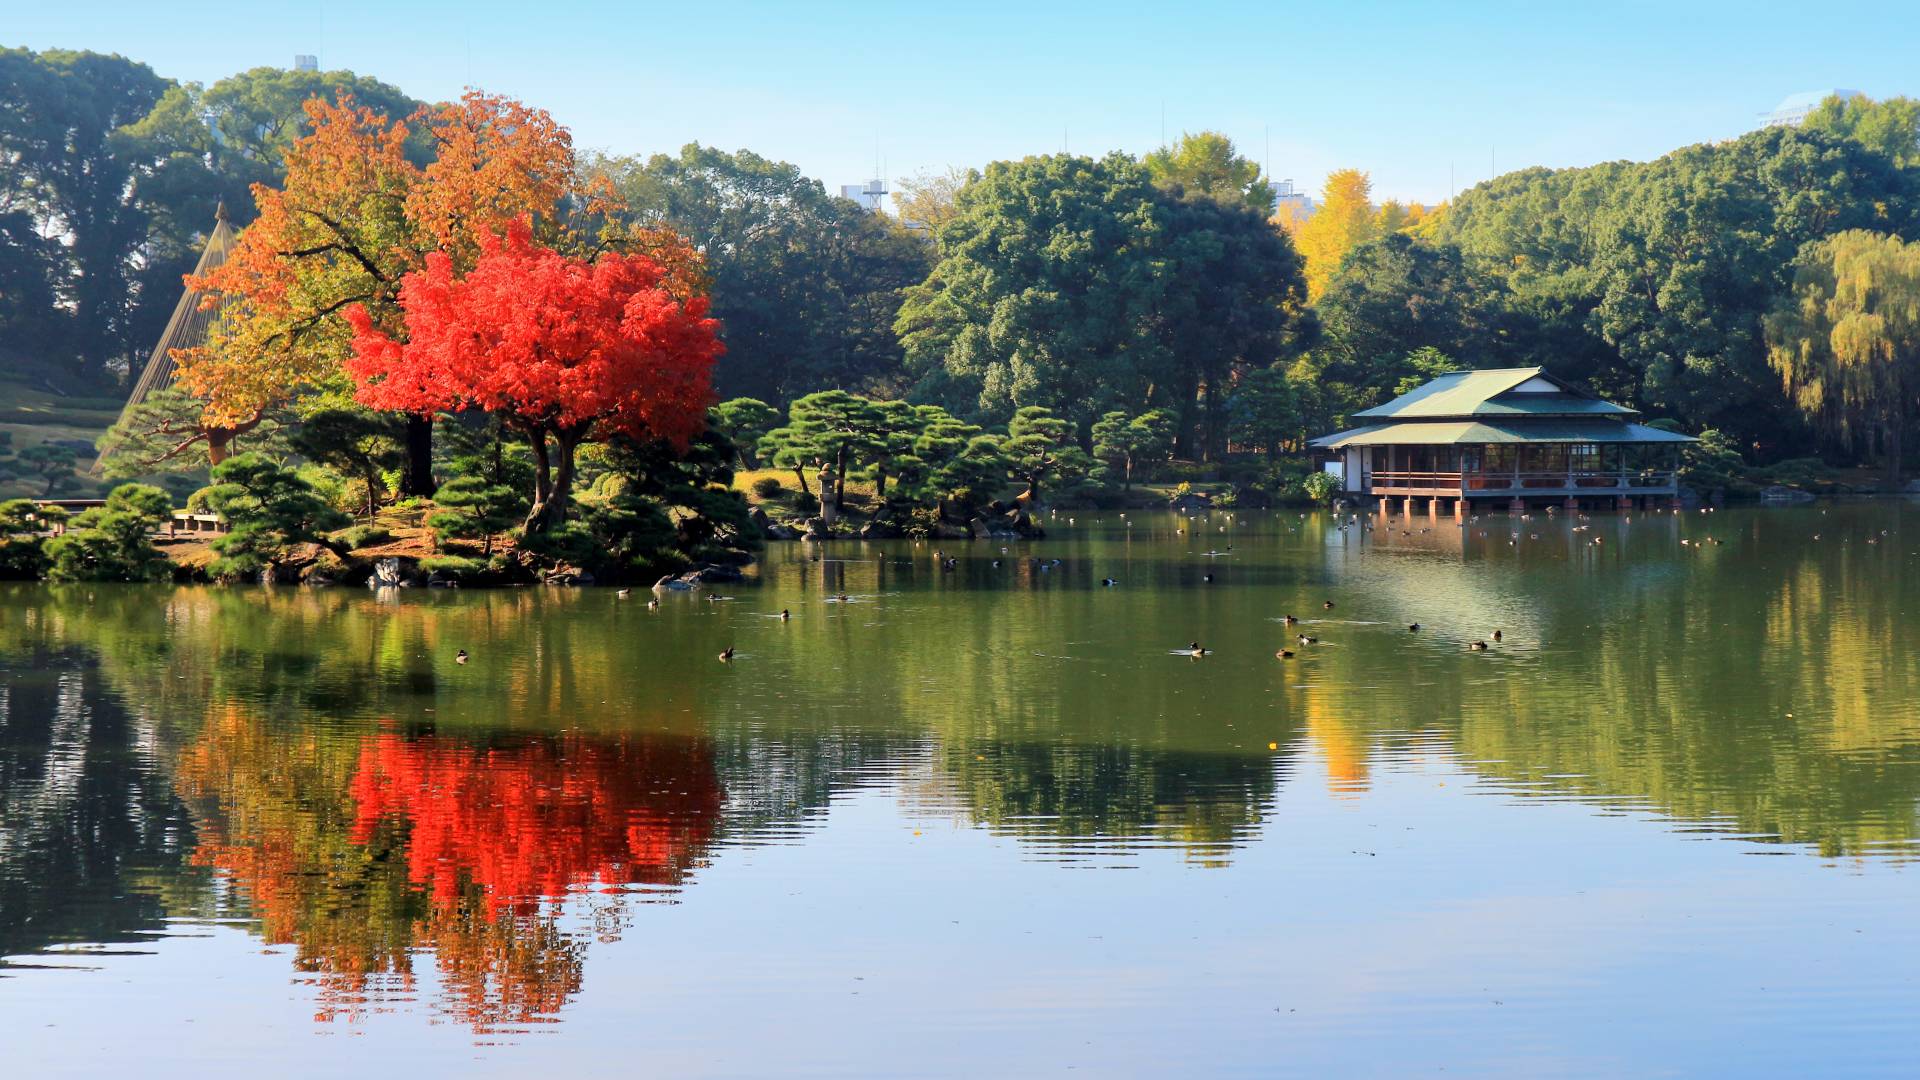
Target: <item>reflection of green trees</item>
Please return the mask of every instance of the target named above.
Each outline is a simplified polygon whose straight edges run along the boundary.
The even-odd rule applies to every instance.
[[[1071,746],[1054,743],[985,742],[943,745],[939,762],[963,797],[969,813],[995,831],[1021,838],[1068,846],[1098,840],[1106,848],[1127,848],[1140,844],[1181,846],[1205,861],[1223,860],[1227,852],[1245,842],[1269,805],[1276,783],[1274,763],[1268,756],[1116,746]]]
[[[139,932],[160,928],[170,901],[189,901],[197,890],[180,882],[176,868],[194,836],[191,821],[156,766],[143,726],[100,687],[98,673],[78,656],[30,649],[10,652],[0,667],[0,833],[0,956],[23,953],[57,943],[137,941]]]
[[[1920,699],[1920,661],[1909,617],[1917,598],[1901,574],[1897,546],[1864,542],[1898,519],[1883,508],[1836,509],[1821,517],[1756,513],[1660,526],[1662,551],[1643,550],[1625,559],[1567,548],[1583,572],[1543,574],[1506,551],[1504,534],[1447,569],[1452,580],[1479,574],[1483,600],[1501,572],[1527,573],[1529,602],[1522,611],[1507,607],[1509,649],[1542,643],[1545,655],[1426,656],[1382,635],[1361,641],[1342,659],[1341,677],[1403,664],[1421,688],[1389,711],[1369,711],[1363,698],[1340,702],[1341,724],[1361,731],[1426,725],[1449,733],[1460,756],[1481,771],[1543,793],[1647,807],[1670,817],[1814,847],[1826,855],[1915,850],[1920,837],[1920,736],[1912,704]],[[1402,603],[1432,564],[1410,561],[1402,571],[1383,574],[1369,589],[1382,605]],[[1701,549],[1678,548],[1677,537],[1711,534],[1727,542]],[[1631,542],[1654,544],[1644,529]]]

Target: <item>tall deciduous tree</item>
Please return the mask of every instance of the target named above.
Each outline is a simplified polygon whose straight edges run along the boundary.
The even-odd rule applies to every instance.
[[[922,171],[911,177],[902,177],[896,181],[892,198],[903,225],[937,242],[939,230],[954,216],[956,199],[959,191],[980,175],[975,170],[950,167],[943,171]]]
[[[1766,321],[1770,360],[1797,406],[1837,443],[1851,449],[1875,446],[1883,457],[1890,486],[1899,484],[1906,440],[1920,399],[1920,245],[1883,234],[1855,229],[1811,244],[1798,260],[1791,293]]]
[[[1262,166],[1238,154],[1231,139],[1217,132],[1203,131],[1196,133],[1184,133],[1178,142],[1149,153],[1143,162],[1157,184],[1256,212],[1264,217],[1273,212],[1276,193],[1271,183],[1262,177]]]
[[[727,355],[715,375],[722,394],[751,396],[780,406],[813,391],[832,388],[861,393],[896,393],[902,381],[900,344],[890,330],[904,290],[926,276],[929,248],[894,220],[827,193],[819,181],[803,175],[796,166],[743,151],[733,153],[689,143],[677,156],[605,159],[592,165],[595,172],[611,179],[634,222],[665,227],[688,238],[706,258],[715,315],[724,324]]]
[[[575,451],[583,442],[617,432],[639,439],[665,439],[682,446],[705,426],[712,365],[722,350],[704,296],[681,296],[681,286],[661,264],[645,256],[607,253],[592,261],[567,257],[533,243],[526,224],[514,223],[504,239],[481,237],[481,255],[464,277],[456,276],[453,257],[444,251],[428,255],[426,269],[405,275],[399,297],[405,341],[381,327],[368,307],[350,307],[354,355],[346,367],[361,385],[358,398],[367,405],[411,414],[474,407],[497,413],[526,435],[535,452],[536,470],[533,504],[525,526],[530,533],[543,532],[566,518],[575,474]]]
[[[469,91],[459,102],[421,111],[412,121],[431,145],[432,163],[419,167],[409,153],[414,129],[351,100],[308,99],[305,106],[312,133],[294,142],[283,188],[255,185],[256,221],[244,231],[227,261],[196,285],[215,298],[237,298],[203,347],[179,354],[180,382],[205,399],[208,421],[229,426],[246,423],[303,386],[317,385],[340,367],[353,334],[339,314],[354,305],[387,334],[401,334],[400,283],[433,253],[445,254],[455,274],[472,266],[483,242],[523,216],[538,215],[547,225],[575,180],[570,136],[546,114],[508,99]],[[432,494],[430,417],[417,413],[408,420],[409,465],[401,488],[405,494]]]
[[[127,153],[119,130],[142,119],[167,90],[168,82],[145,65],[118,56],[65,50],[0,49],[0,240],[0,286],[15,282],[32,310],[9,313],[12,297],[0,297],[0,326],[10,347],[63,359],[74,373],[93,381],[130,362],[140,346],[131,331],[139,256],[149,237],[149,217],[134,195],[137,158]],[[63,303],[39,307],[54,297]]]
[[[1342,169],[1329,174],[1324,186],[1320,205],[1312,216],[1294,231],[1295,244],[1306,261],[1305,271],[1310,298],[1318,301],[1349,251],[1378,235],[1380,222],[1371,201],[1371,182],[1368,174],[1356,169]]]

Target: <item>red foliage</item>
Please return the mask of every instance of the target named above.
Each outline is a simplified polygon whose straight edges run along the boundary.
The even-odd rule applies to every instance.
[[[612,429],[640,438],[664,438],[682,447],[704,427],[712,367],[722,348],[705,296],[676,299],[670,272],[645,255],[605,254],[593,261],[567,257],[535,243],[524,220],[509,227],[506,238],[480,237],[481,254],[469,274],[456,278],[453,262],[443,253],[428,255],[425,270],[408,274],[400,290],[408,340],[402,344],[380,330],[366,310],[350,309],[354,353],[346,368],[360,384],[359,399],[371,407],[419,414],[472,407],[499,413],[529,432],[591,437]]]
[[[711,839],[723,798],[710,757],[702,745],[689,740],[639,738],[610,744],[571,739],[489,750],[432,738],[412,740],[390,735],[371,740],[363,750],[350,789],[358,809],[350,840],[365,845],[385,819],[409,824],[408,849],[410,880],[429,891],[438,907],[458,904],[464,885],[477,885],[495,909],[536,910],[539,902],[587,882],[678,885]]]

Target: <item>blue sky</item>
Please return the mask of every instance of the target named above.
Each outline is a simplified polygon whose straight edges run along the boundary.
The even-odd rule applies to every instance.
[[[296,51],[394,83],[418,98],[444,99],[470,83],[544,107],[573,129],[578,145],[621,152],[668,152],[691,140],[793,161],[832,186],[866,179],[880,156],[887,176],[1046,152],[1148,151],[1180,130],[1221,129],[1279,176],[1316,189],[1328,170],[1351,165],[1372,172],[1377,196],[1436,201],[1499,170],[1653,157],[1682,145],[1741,134],[1786,93],[1844,85],[1877,96],[1920,95],[1920,4],[1827,2],[1795,13],[1754,0],[1743,3],[1368,3],[1305,5],[1238,3],[1105,3],[836,4],[543,2],[87,0],[0,0],[0,44],[122,52],[173,78],[206,82],[251,66],[289,64]]]

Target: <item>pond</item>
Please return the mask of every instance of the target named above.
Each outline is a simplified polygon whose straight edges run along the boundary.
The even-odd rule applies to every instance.
[[[1883,502],[1772,510],[1346,522],[1323,513],[1059,514],[1048,541],[774,545],[752,583],[715,596],[543,588],[495,592],[19,586],[0,590],[0,1019],[11,1075],[278,1076],[463,1075],[1404,1075],[1911,1074],[1920,906],[1920,508]]]

